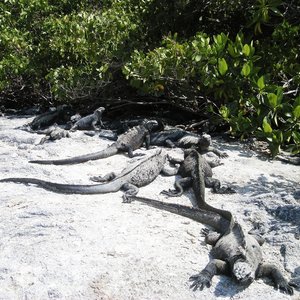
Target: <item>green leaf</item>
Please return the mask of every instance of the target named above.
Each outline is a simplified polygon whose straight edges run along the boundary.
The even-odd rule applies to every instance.
[[[218,69],[220,73],[222,76],[225,75],[228,69],[228,66],[226,60],[223,58],[219,60],[218,63]]]
[[[194,59],[197,63],[198,62],[201,60],[201,55],[196,55]]]
[[[262,76],[258,79],[257,84],[260,90],[262,90],[265,86],[264,80],[264,76]]]
[[[274,108],[277,106],[278,102],[278,98],[276,94],[272,93],[268,93],[267,97],[270,105],[273,109]]]
[[[232,58],[233,57],[234,58],[238,56],[236,52],[236,50],[230,43],[228,46],[228,51]]]
[[[294,117],[298,119],[299,117],[300,119],[300,105],[298,105],[294,108],[293,113]]]
[[[264,117],[263,122],[263,131],[266,133],[270,133],[272,132],[272,128],[267,117]]]
[[[251,68],[249,64],[247,63],[246,62],[243,66],[241,73],[242,75],[246,77],[250,74],[251,70]]]
[[[230,110],[226,106],[222,105],[219,110],[219,112],[224,119],[227,120],[229,118],[230,114]]]
[[[300,133],[295,131],[293,131],[292,135],[295,142],[295,143],[300,144]]]
[[[277,90],[277,103],[280,104],[283,98],[283,88],[282,87],[278,87]]]
[[[243,47],[242,51],[245,56],[249,56],[250,54],[250,48],[248,44],[245,44]]]

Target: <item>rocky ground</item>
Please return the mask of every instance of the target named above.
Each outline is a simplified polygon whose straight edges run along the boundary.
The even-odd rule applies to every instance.
[[[200,231],[206,226],[182,217],[154,209],[138,203],[123,204],[121,198],[122,192],[99,195],[61,195],[32,186],[10,183],[0,183],[0,211],[0,299],[131,299],[252,299],[300,299],[300,293],[296,291],[294,296],[285,295],[274,289],[268,281],[259,279],[243,290],[231,279],[224,276],[215,276],[211,288],[195,292],[189,289],[188,278],[201,270],[209,260],[210,247],[204,244]],[[236,142],[228,143],[218,141],[218,146],[230,156],[223,160],[224,164],[214,169],[215,176],[225,184],[233,184],[238,193],[230,195],[216,195],[207,190],[207,201],[211,204],[231,211],[246,229],[257,228],[264,232],[266,242],[262,247],[266,261],[273,262],[283,270],[288,278],[300,278],[300,183],[299,167],[276,161],[270,161]],[[37,145],[42,136],[17,129],[32,119],[23,117],[0,117],[0,178],[11,177],[32,177],[66,183],[90,183],[89,176],[122,170],[132,160],[123,154],[102,160],[67,166],[36,165],[27,163],[29,159],[60,158],[97,151],[111,143],[96,137],[88,137],[82,132],[71,133],[71,138]],[[139,195],[170,202],[192,205],[194,199],[192,192],[186,192],[182,197],[169,199],[159,194],[161,190],[171,188],[176,178],[159,176],[154,182],[140,190]],[[181,149],[169,150],[173,156],[182,156]]]

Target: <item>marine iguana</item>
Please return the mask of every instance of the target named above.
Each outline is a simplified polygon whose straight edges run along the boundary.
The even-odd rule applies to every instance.
[[[195,148],[202,154],[210,151],[215,153],[218,157],[224,158],[228,156],[225,152],[222,152],[212,146],[211,135],[203,133],[205,134],[200,135],[186,131],[180,128],[172,128],[170,129],[151,133],[150,138],[150,144],[153,145],[161,146],[186,148]]]
[[[71,128],[70,131],[81,130],[91,129],[91,128],[96,131],[99,129],[95,126],[98,122],[102,128],[103,127],[102,116],[102,115],[105,110],[105,108],[103,107],[99,107],[99,108],[95,110],[93,114],[88,115],[84,117],[83,117],[77,121],[75,123]]]
[[[128,152],[128,156],[131,158],[135,156],[139,156],[141,154],[133,154],[133,151],[141,147],[144,142],[145,142],[147,150],[149,147],[149,133],[153,127],[157,125],[157,121],[152,121],[151,120],[143,124],[132,128],[124,134],[120,135],[117,141],[103,150],[96,152],[70,158],[55,160],[35,160],[29,161],[30,163],[47,164],[61,165],[70,164],[76,164],[85,162],[91,160],[96,160],[109,157],[114,155],[120,152]]]
[[[126,202],[139,201],[149,206],[168,211],[183,216],[212,227],[219,232],[209,232],[207,229],[202,231],[206,242],[213,246],[211,253],[213,258],[200,273],[192,276],[188,279],[192,282],[190,286],[194,291],[198,289],[203,290],[204,287],[210,287],[213,276],[218,274],[222,274],[231,276],[240,284],[246,287],[254,281],[252,280],[262,277],[267,277],[272,278],[276,288],[288,294],[292,295],[294,283],[289,283],[278,268],[272,264],[263,263],[261,246],[264,241],[260,236],[256,236],[245,232],[229,211],[222,210],[209,205],[205,201],[204,188],[200,190],[201,208],[191,208],[186,206],[170,203],[166,203],[143,197],[129,196]],[[199,173],[200,186],[204,187],[204,173],[202,169]]]
[[[42,138],[39,144],[42,144],[49,140],[51,141],[58,140],[65,137],[69,138],[70,136],[69,132],[68,131],[61,128],[56,124],[55,124],[43,132],[46,136]]]
[[[39,115],[33,119],[31,123],[28,124],[29,126],[32,130],[36,130],[44,128],[54,124],[54,123],[58,123],[64,122],[68,120],[71,112],[70,106],[66,105],[61,105],[51,111],[49,111]]]
[[[125,168],[118,176],[113,173],[110,173],[103,177],[92,177],[91,180],[105,182],[100,184],[92,185],[85,185],[65,184],[55,183],[33,178],[5,178],[0,180],[0,182],[12,182],[28,184],[34,184],[45,189],[59,193],[72,194],[101,194],[105,193],[116,192],[121,189],[125,190],[125,194],[122,196],[125,202],[128,195],[136,195],[138,191],[138,187],[144,186],[150,183],[162,172],[167,173],[167,170],[164,170],[164,165],[166,158],[166,154],[160,149],[153,154]]]
[[[219,180],[212,177],[212,166],[216,166],[211,161],[211,165],[194,149],[188,149],[184,151],[184,159],[181,163],[179,169],[174,169],[173,175],[180,174],[182,178],[178,179],[174,185],[176,190],[162,191],[161,193],[171,197],[182,196],[184,187],[192,186],[195,194],[198,206],[200,208],[202,204],[200,199],[199,201],[199,191],[201,190],[200,181],[198,180],[200,168],[202,168],[204,172],[204,176],[205,186],[213,189],[215,193],[223,194],[236,193],[231,187],[221,187],[221,184]],[[176,163],[180,162],[177,160],[173,160]]]

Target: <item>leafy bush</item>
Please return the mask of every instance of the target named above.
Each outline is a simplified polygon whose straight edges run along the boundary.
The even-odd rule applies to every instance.
[[[206,109],[207,114],[220,122],[226,122],[232,134],[241,137],[254,134],[269,141],[273,156],[283,147],[288,147],[295,153],[300,153],[299,114],[299,93],[300,77],[299,50],[300,46],[299,35],[300,6],[296,1],[264,0],[223,1],[183,0],[170,1],[164,0],[60,0],[5,0],[0,3],[0,99],[11,99],[21,105],[38,101],[46,103],[63,102],[80,103],[114,95],[123,96],[126,88],[133,88],[138,94],[164,97],[172,105],[183,106],[195,111]]]
[[[146,53],[135,51],[130,60],[122,70],[133,86],[145,93],[151,93],[155,95],[162,94],[166,97],[173,95],[188,95],[186,89],[193,89],[194,95],[198,93],[212,99],[214,104],[218,106],[219,115],[230,125],[230,130],[232,134],[243,137],[254,134],[269,141],[272,154],[276,155],[283,144],[290,144],[292,151],[296,153],[300,151],[299,126],[299,97],[293,96],[284,84],[280,84],[279,79],[272,73],[265,73],[261,66],[266,64],[261,55],[267,50],[260,51],[260,42],[255,42],[246,43],[242,34],[238,34],[233,41],[224,33],[210,37],[204,33],[198,33],[193,39],[180,43],[173,37],[165,38],[162,46]],[[282,65],[276,65],[286,75],[287,62],[283,60]],[[191,105],[191,101],[188,101],[182,105]],[[298,75],[294,74],[293,80],[297,80]],[[296,63],[293,58],[289,58],[292,62]],[[270,71],[272,66],[268,66]]]

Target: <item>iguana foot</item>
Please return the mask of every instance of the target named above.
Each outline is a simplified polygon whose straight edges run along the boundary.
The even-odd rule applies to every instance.
[[[90,180],[96,182],[107,182],[107,179],[106,179],[101,176],[94,176],[90,177]]]
[[[210,230],[206,228],[203,228],[201,231],[201,235],[204,237],[206,237],[210,232]]]
[[[194,290],[192,291],[196,291],[198,289],[202,291],[204,287],[205,287],[209,288],[211,285],[211,278],[210,274],[206,271],[203,271],[198,274],[194,275],[189,278],[189,282],[190,281],[194,282],[189,286]]]
[[[133,198],[132,200],[131,197],[124,194],[123,193],[122,200],[123,198],[122,203],[129,203],[133,202]]]
[[[213,188],[213,192],[215,193],[222,194],[232,194],[237,192],[231,187],[222,187],[220,188],[216,188],[218,189]]]
[[[221,152],[220,154],[220,158],[226,158],[230,156],[225,152]]]
[[[291,295],[293,295],[294,291],[293,292],[293,287],[291,286],[295,286],[294,285],[288,282],[284,279],[281,280],[277,282],[276,283],[276,288],[281,290],[284,293]]]
[[[171,197],[176,197],[180,195],[180,192],[176,191],[178,190],[173,190],[169,189],[168,191],[166,190],[161,191],[160,194],[161,194]]]

